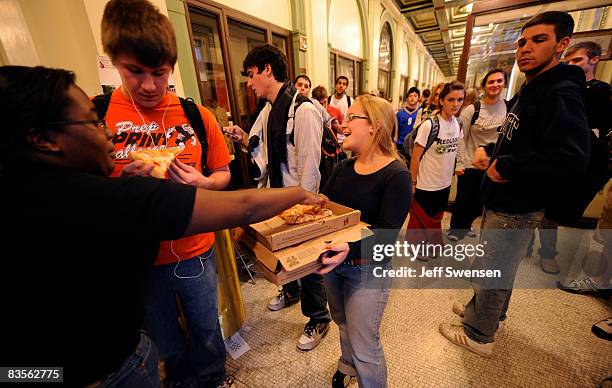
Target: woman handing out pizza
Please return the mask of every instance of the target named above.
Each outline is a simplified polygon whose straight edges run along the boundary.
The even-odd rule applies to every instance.
[[[343,126],[345,138],[343,147],[359,156],[343,161],[336,168],[322,191],[330,200],[361,211],[362,220],[379,229],[400,229],[408,213],[412,193],[410,173],[396,151],[392,134],[397,131],[397,123],[393,108],[385,99],[364,95],[357,98],[350,108]],[[331,251],[336,251],[335,255],[322,258],[323,268],[318,272],[323,275],[332,318],[340,328],[341,353],[337,371],[332,380],[332,387],[342,387],[346,376],[357,376],[360,387],[386,387],[386,365],[379,334],[380,324],[389,293],[388,283],[373,287],[364,283],[370,268],[360,256],[360,243],[345,243],[331,245]],[[381,265],[390,267],[390,261]]]

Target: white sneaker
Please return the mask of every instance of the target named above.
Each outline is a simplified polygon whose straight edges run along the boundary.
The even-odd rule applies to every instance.
[[[452,311],[457,315],[462,318],[464,317],[465,313],[465,305],[462,303],[458,301],[454,301],[452,307]]]
[[[268,308],[273,311],[276,311],[289,306],[296,303],[300,300],[300,296],[289,298],[285,290],[281,289],[276,297],[272,298],[268,304]]]
[[[461,325],[455,325],[443,323],[439,327],[440,333],[451,342],[457,345],[465,348],[476,354],[486,358],[492,357],[494,346],[494,342],[490,343],[480,343],[469,338]]]
[[[297,345],[298,349],[306,351],[311,350],[317,347],[323,337],[327,334],[329,327],[329,322],[313,322],[311,321],[306,324],[304,331],[299,340]]]

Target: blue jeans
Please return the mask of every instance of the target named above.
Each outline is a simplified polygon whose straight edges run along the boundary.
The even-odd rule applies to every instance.
[[[545,212],[534,212],[522,214],[509,214],[497,212],[486,209],[481,229],[481,242],[486,241],[485,256],[477,257],[472,265],[472,269],[481,270],[485,269],[501,270],[502,278],[472,278],[472,285],[475,294],[466,306],[465,315],[463,319],[463,326],[466,333],[470,338],[482,343],[494,342],[494,336],[498,328],[499,322],[505,319],[512,291],[512,287],[520,262],[524,255],[535,228],[541,227]]]
[[[380,325],[390,292],[388,284],[380,284],[380,288],[369,284],[367,288],[364,281],[367,276],[362,276],[362,271],[368,271],[368,267],[362,267],[342,264],[324,276],[324,282],[332,319],[339,326],[341,354],[338,364],[338,370],[346,375],[357,376],[359,387],[387,387],[387,371],[386,362],[380,336]],[[390,267],[390,263],[385,266]]]
[[[160,357],[165,363],[168,382],[195,381],[202,386],[215,386],[223,382],[226,374],[225,369],[226,351],[218,320],[217,283],[214,249],[193,258],[180,261],[177,268],[177,263],[155,266],[147,274],[145,290],[145,328],[159,349]],[[190,338],[186,338],[179,324],[179,308],[176,300],[179,300],[185,316]]]
[[[313,273],[298,280],[290,282],[284,285],[283,289],[291,296],[301,295],[301,308],[303,316],[310,318],[310,321],[317,322],[329,322],[331,319],[327,306],[327,301],[323,279],[321,275]]]
[[[158,388],[161,386],[158,368],[158,354],[156,348],[148,337],[143,333],[141,333],[141,338],[135,352],[126,359],[120,368],[97,386],[107,388],[130,388],[135,387]]]

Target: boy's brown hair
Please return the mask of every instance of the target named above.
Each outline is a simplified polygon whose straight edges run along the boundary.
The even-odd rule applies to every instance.
[[[106,5],[101,25],[101,36],[103,48],[113,61],[121,54],[128,54],[133,56],[146,67],[156,68],[168,64],[173,68],[177,60],[177,48],[175,35],[171,24],[168,18],[159,12],[159,10],[146,0],[111,0]]]

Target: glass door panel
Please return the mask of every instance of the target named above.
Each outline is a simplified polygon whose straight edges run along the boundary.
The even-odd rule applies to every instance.
[[[338,67],[337,76],[341,75],[346,76],[349,80],[348,86],[346,90],[346,94],[354,98],[356,89],[355,86],[355,72],[354,61],[349,59],[343,58],[342,56],[338,56]]]
[[[189,9],[193,38],[194,49],[197,65],[197,70],[199,77],[199,87],[203,105],[213,112],[221,126],[227,126],[229,121],[233,121],[231,114],[230,103],[227,84],[227,79],[223,62],[223,55],[220,40],[218,21],[217,16],[211,13],[198,9],[191,8]]]
[[[229,51],[235,85],[238,114],[238,120],[237,124],[246,130],[250,127],[249,113],[254,112],[257,103],[257,99],[252,89],[247,86],[247,77],[241,74],[243,69],[242,64],[248,52],[257,46],[266,43],[266,31],[228,18],[229,40]]]

